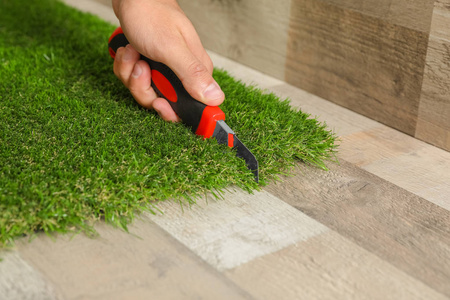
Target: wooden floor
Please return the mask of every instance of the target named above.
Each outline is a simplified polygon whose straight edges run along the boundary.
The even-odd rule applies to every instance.
[[[319,117],[341,136],[338,164],[331,164],[328,172],[298,164],[294,174],[251,195],[231,187],[222,200],[200,199],[198,205],[182,210],[178,204],[166,202],[159,205],[164,215],[144,215],[130,227],[130,234],[100,223],[96,227],[101,236],[93,239],[84,235],[49,237],[40,235],[30,243],[21,239],[14,250],[0,254],[4,259],[0,264],[0,299],[409,299],[450,299],[450,153],[434,147],[338,106],[210,52],[216,67],[224,68],[236,77],[284,97],[289,97],[293,106]],[[66,0],[116,23],[110,7],[88,0]]]

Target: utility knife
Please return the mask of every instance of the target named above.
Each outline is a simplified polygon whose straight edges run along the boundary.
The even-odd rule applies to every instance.
[[[236,155],[244,160],[249,170],[253,172],[256,182],[259,182],[258,166],[258,162],[256,158],[246,146],[238,139],[233,131],[225,122],[225,113],[217,106],[208,106],[190,96],[183,86],[181,81],[171,69],[163,63],[154,61],[142,55],[140,59],[145,61],[149,64],[151,71],[151,84],[158,96],[167,100],[175,112],[186,126],[190,127],[193,132],[205,139],[213,137],[217,140],[219,144],[226,144],[228,147],[236,149]],[[120,26],[113,33],[109,39],[108,43],[110,56],[114,59],[118,48],[126,46],[129,42],[125,36]]]

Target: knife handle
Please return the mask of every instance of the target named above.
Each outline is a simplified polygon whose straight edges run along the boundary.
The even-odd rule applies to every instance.
[[[171,69],[163,63],[154,61],[142,55],[140,59],[145,61],[149,64],[151,71],[151,84],[157,95],[167,100],[177,115],[181,118],[182,122],[192,129],[193,132],[205,138],[209,138],[213,135],[217,120],[225,120],[225,113],[217,106],[208,106],[203,103],[196,100],[186,91],[181,81]],[[110,56],[114,59],[118,48],[124,47],[129,43],[123,32],[121,27],[118,27],[112,34],[108,42]]]

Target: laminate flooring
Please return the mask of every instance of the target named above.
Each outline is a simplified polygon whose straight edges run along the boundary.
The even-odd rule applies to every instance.
[[[214,65],[227,70],[235,77],[290,100],[293,107],[300,108],[323,121],[341,137],[337,163],[329,163],[330,171],[325,171],[298,163],[292,175],[251,194],[231,187],[220,201],[209,196],[199,200],[197,205],[182,208],[174,202],[159,203],[159,208],[165,213],[156,215],[144,214],[129,227],[130,234],[99,222],[96,226],[99,236],[92,239],[82,234],[71,236],[63,235],[52,238],[41,234],[31,242],[19,240],[13,250],[3,251],[0,266],[0,299],[450,299],[450,153],[432,146],[268,76],[210,52]],[[82,0],[65,0],[70,4],[117,24],[111,8],[104,1]]]

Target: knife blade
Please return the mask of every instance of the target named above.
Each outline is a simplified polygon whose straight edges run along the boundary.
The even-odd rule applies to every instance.
[[[175,112],[186,126],[190,127],[194,133],[205,138],[215,138],[219,144],[224,144],[231,148],[236,149],[236,156],[244,160],[248,169],[253,172],[256,182],[259,182],[259,173],[258,162],[256,158],[246,146],[239,140],[234,132],[225,122],[225,113],[217,106],[208,106],[203,103],[196,100],[186,91],[181,81],[171,69],[163,63],[154,61],[142,55],[140,59],[145,61],[149,64],[151,71],[151,84],[158,96],[167,100]],[[112,34],[108,41],[108,49],[111,57],[114,59],[118,48],[126,46],[129,42],[125,36],[121,27],[118,27]]]

